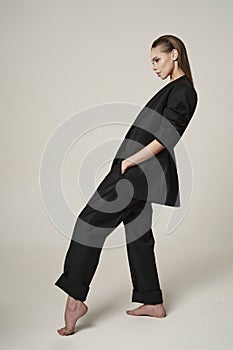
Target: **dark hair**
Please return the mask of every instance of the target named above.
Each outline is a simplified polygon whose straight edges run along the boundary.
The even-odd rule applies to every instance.
[[[161,51],[167,53],[171,52],[173,49],[177,49],[178,53],[178,64],[179,66],[184,72],[190,81],[193,87],[193,80],[190,67],[187,51],[183,42],[178,37],[171,35],[163,35],[156,39],[153,43],[151,47],[151,49],[156,47],[161,44]]]

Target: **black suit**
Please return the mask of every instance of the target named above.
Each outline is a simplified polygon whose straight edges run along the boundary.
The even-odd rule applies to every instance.
[[[175,206],[180,206],[178,180],[173,149],[184,132],[194,112],[197,101],[197,93],[185,75],[164,86],[144,107],[127,133],[114,159],[110,170],[80,213],[75,224],[72,237],[65,260],[63,273],[54,284],[76,299],[85,300],[89,290],[90,284],[98,264],[102,248],[108,235],[122,222],[125,228],[128,258],[133,286],[132,301],[148,304],[157,304],[163,302],[154,255],[154,239],[151,227],[152,219],[152,202]],[[127,169],[125,173],[121,174],[121,164],[122,160],[141,149],[156,138],[165,148],[155,156],[137,166]],[[130,191],[129,182],[133,185],[133,196]],[[121,188],[116,188],[118,181]],[[126,179],[130,181],[119,181]]]

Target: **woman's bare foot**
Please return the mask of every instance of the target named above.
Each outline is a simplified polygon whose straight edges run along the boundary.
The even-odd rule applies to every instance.
[[[64,315],[65,321],[65,327],[61,328],[56,331],[61,335],[69,335],[73,333],[75,326],[77,320],[85,314],[88,310],[88,308],[86,304],[79,300],[77,300],[68,295],[65,311],[65,317]]]
[[[163,305],[164,304],[144,304],[132,310],[126,310],[126,313],[130,315],[137,316],[150,316],[160,318],[166,317],[166,311]]]

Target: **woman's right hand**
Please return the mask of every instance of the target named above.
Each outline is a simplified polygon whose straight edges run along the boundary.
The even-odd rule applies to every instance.
[[[136,165],[137,164],[133,162],[128,159],[124,159],[121,163],[121,168],[120,170],[122,175],[125,173],[127,169],[131,167]]]

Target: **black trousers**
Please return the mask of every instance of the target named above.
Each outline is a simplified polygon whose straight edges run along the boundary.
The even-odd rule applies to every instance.
[[[155,242],[151,228],[153,211],[151,202],[137,199],[129,196],[128,192],[124,190],[124,187],[118,188],[119,192],[116,191],[116,183],[125,176],[121,174],[121,160],[115,162],[111,170],[100,184],[94,194],[80,213],[75,224],[72,236],[65,259],[63,273],[54,284],[60,288],[69,295],[76,299],[85,301],[90,288],[90,285],[98,264],[100,256],[105,240],[112,231],[123,221],[126,237],[126,242],[127,254],[133,287],[131,301],[149,304],[156,304],[163,303],[162,292],[159,281],[154,252],[154,246]]]

